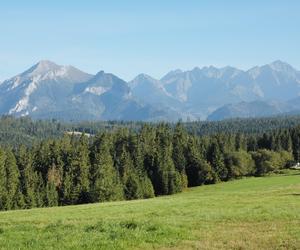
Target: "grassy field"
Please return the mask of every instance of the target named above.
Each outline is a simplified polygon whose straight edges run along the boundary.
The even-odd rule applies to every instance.
[[[27,210],[23,211],[0,212],[0,249],[158,249],[300,249],[300,173],[295,171],[284,175],[256,178],[250,178],[219,184],[189,189],[181,194],[150,199],[126,202],[120,202]]]

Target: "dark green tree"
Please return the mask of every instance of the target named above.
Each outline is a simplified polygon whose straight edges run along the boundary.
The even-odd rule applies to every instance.
[[[6,154],[5,165],[5,174],[6,180],[5,184],[6,192],[6,208],[7,210],[15,208],[17,208],[17,201],[14,200],[14,196],[15,197],[17,192],[19,192],[18,188],[19,186],[19,180],[20,174],[17,166],[15,157],[13,153],[9,148],[5,153]]]
[[[110,139],[107,135],[103,135],[100,140],[100,142],[96,142],[97,147],[94,150],[93,162],[92,169],[92,179],[93,179],[91,188],[92,194],[92,200],[101,202],[106,201],[121,200],[124,196],[122,185],[118,174],[114,166],[111,154],[110,153],[110,143],[109,139]]]

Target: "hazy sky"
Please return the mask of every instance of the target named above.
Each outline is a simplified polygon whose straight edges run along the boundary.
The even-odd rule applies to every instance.
[[[296,0],[218,0],[183,0],[179,1],[173,0],[118,0],[96,1],[56,0],[40,1],[24,0],[16,1],[12,0],[0,2],[0,81],[23,71],[41,59],[48,59],[60,64],[70,64],[90,73],[95,73],[101,70],[112,72],[128,81],[140,72],[147,73],[155,77],[160,77],[172,69],[190,69],[196,66],[212,65],[219,66],[232,65],[244,69],[257,65],[265,64],[278,59],[284,60],[300,70],[300,1]]]

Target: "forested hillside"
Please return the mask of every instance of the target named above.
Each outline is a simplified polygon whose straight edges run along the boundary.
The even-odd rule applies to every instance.
[[[191,127],[185,128],[186,124],[179,123],[175,125],[161,124],[142,124],[128,128],[122,128],[111,127],[91,137],[64,134],[60,136],[65,128],[72,128],[55,122],[51,123],[32,122],[32,124],[40,124],[38,128],[29,132],[35,134],[37,138],[54,137],[35,141],[31,146],[19,145],[14,147],[4,146],[0,149],[0,209],[5,210],[14,209],[99,202],[115,200],[148,198],[159,195],[167,195],[181,192],[183,188],[226,181],[244,176],[259,176],[288,167],[300,160],[300,127],[273,130],[265,133],[252,133],[230,132],[232,128],[228,127],[228,131],[203,135],[197,133],[190,133]],[[27,121],[29,129],[31,120],[16,120],[22,123]],[[284,119],[281,123],[276,120],[280,124],[290,124]],[[272,119],[263,122],[272,124]],[[16,129],[22,129],[20,124]]]
[[[121,128],[125,128],[135,132],[139,131],[146,123],[156,127],[158,123],[154,123],[119,121],[101,121],[71,122],[67,123],[56,120],[33,120],[28,117],[16,118],[12,116],[2,116],[0,119],[0,145],[13,147],[21,145],[32,146],[33,144],[45,139],[50,139],[59,138],[66,133],[72,134],[72,132],[84,132],[87,134],[95,135],[102,132],[115,131]],[[290,128],[300,125],[300,116],[277,116],[279,117],[261,118],[237,119],[232,119],[221,121],[208,121],[186,122],[181,125],[186,129],[188,133],[201,136],[222,133],[262,134],[265,132],[269,132],[277,129]],[[174,128],[177,123],[169,123],[170,127]]]

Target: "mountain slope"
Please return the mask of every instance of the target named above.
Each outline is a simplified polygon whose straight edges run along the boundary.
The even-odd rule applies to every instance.
[[[156,109],[150,105],[138,101],[133,98],[130,88],[126,82],[112,74],[108,74],[103,71],[101,71],[88,81],[83,83],[78,84],[75,86],[72,98],[72,105],[77,108],[79,113],[88,113],[90,117],[94,117],[91,119],[114,120],[159,120],[168,117],[167,111]]]
[[[278,102],[272,101],[274,102],[258,101],[254,101],[250,102],[240,102],[240,103],[224,105],[213,112],[208,116],[207,120],[211,121],[215,121],[220,120],[232,118],[243,118],[264,117],[271,116],[288,113],[294,111],[296,112],[296,106],[292,105],[287,102]]]
[[[174,104],[178,101],[169,94],[165,89],[161,82],[149,76],[144,74],[140,74],[134,79],[130,82],[129,81],[129,86],[130,86],[132,90],[132,94],[137,97],[144,100],[148,103],[155,104],[155,105],[162,104]]]
[[[28,70],[4,82],[0,86],[0,113],[6,113],[19,116],[30,115],[36,116],[40,113],[50,112],[56,110],[59,106],[63,106],[73,88],[76,83],[90,79],[91,75],[83,72],[71,66],[61,66],[49,61],[41,61]]]
[[[153,78],[145,74],[141,74],[128,83],[114,75],[100,71],[96,76],[85,73],[71,66],[61,66],[47,60],[41,61],[22,73],[0,84],[0,114],[9,114],[17,116],[24,116],[29,115],[35,118],[42,119],[54,118],[68,120],[105,120],[109,119],[116,120],[168,120],[175,121],[179,119],[188,120],[205,119],[210,115],[209,119],[222,119],[222,117],[247,117],[271,115],[286,112],[297,112],[300,108],[300,104],[296,99],[300,93],[300,72],[288,64],[281,61],[276,61],[266,65],[254,67],[246,71],[231,67],[216,68],[212,66],[200,68],[196,67],[190,71],[175,70],[171,71],[159,80]]]
[[[41,61],[22,73],[4,82],[0,86],[0,113],[18,116],[24,116],[28,115],[34,118],[42,119],[79,120],[164,120],[166,119],[175,120],[180,118],[178,113],[158,107],[154,107],[147,103],[139,101],[132,97],[131,90],[126,82],[114,75],[101,71],[94,76],[83,72],[71,66],[61,66],[49,61]]]
[[[275,61],[273,63],[259,67],[255,67],[247,71],[248,75],[252,77],[254,83],[259,86],[262,92],[265,99],[275,99],[277,100],[286,101],[300,94],[300,72],[298,71],[288,64],[280,61]]]
[[[252,101],[262,99],[269,99],[288,100],[294,97],[300,93],[300,72],[288,64],[280,61],[275,62],[259,67],[255,67],[247,71],[243,71],[232,67],[216,68],[212,66],[200,68],[197,67],[190,71],[183,71],[177,70],[169,73],[161,79],[162,84],[170,94],[179,100],[196,105],[197,103],[218,105],[222,105],[229,103],[244,101]]]
[[[299,95],[300,91],[300,72],[288,64],[281,61],[277,61],[260,67],[255,67],[247,71],[240,70],[232,67],[216,68],[212,66],[200,68],[197,67],[190,71],[183,71],[177,70],[169,73],[161,79],[162,84],[169,93],[182,102],[189,111],[197,116],[206,116],[214,110],[227,104],[237,104],[241,102],[268,101],[272,100],[277,101],[284,102]],[[257,106],[257,111],[252,114],[260,112]],[[262,109],[261,116],[265,113]]]

